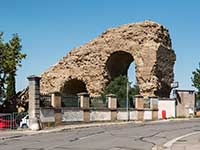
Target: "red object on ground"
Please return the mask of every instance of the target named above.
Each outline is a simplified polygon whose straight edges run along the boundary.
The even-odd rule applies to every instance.
[[[11,128],[16,127],[16,124],[14,119],[7,118],[9,117],[6,115],[0,115],[0,129],[3,128]]]
[[[162,110],[162,119],[166,119],[166,110]]]

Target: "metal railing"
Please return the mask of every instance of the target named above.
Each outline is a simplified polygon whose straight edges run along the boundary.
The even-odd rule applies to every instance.
[[[107,98],[105,97],[100,96],[96,96],[94,97],[90,97],[90,107],[93,108],[107,108]]]
[[[72,96],[62,96],[61,99],[61,103],[62,107],[80,107],[80,102],[79,97],[75,95],[70,95]]]
[[[40,95],[40,107],[51,107],[51,95]]]
[[[117,100],[117,107],[120,108],[127,108],[127,99],[126,98],[122,98],[118,97]],[[128,103],[128,107],[131,108],[135,108],[135,102],[133,98],[129,98]]]

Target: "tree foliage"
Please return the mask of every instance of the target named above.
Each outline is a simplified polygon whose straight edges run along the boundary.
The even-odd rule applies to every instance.
[[[13,35],[12,39],[7,42],[4,42],[3,38],[3,34],[1,31],[0,36],[0,87],[0,99],[1,101],[5,100],[9,100],[16,94],[15,89],[15,79],[17,68],[21,66],[21,62],[26,56],[26,54],[23,54],[21,51],[22,46],[21,45],[21,41],[18,35],[16,34]]]
[[[127,76],[123,76],[121,75],[117,77],[112,81],[111,81],[105,89],[104,92],[104,94],[115,94],[117,97],[122,98],[126,98],[127,92],[127,84],[128,80]],[[139,94],[139,89],[138,85],[134,85],[133,87],[129,86],[128,91],[129,91],[128,93],[129,97],[131,97],[135,95]],[[131,83],[129,82],[128,84],[130,85]]]
[[[192,79],[192,86],[194,86],[198,91],[197,98],[200,99],[200,62],[199,64],[199,68],[198,68],[194,71],[192,72],[193,76],[191,79]]]
[[[118,104],[117,102],[118,107],[126,107],[127,105],[127,82],[128,84],[128,93],[129,107],[130,105],[134,105],[133,102],[133,96],[137,95],[138,93],[139,95],[139,89],[138,85],[134,85],[132,88],[130,85],[132,83],[128,82],[128,80],[127,76],[123,76],[121,75],[117,77],[112,81],[111,81],[108,85],[104,90],[103,94],[101,95],[104,97],[108,94],[115,94],[117,96]]]
[[[3,56],[4,58],[3,54],[4,56],[3,52],[4,53],[5,46],[3,42],[3,37],[2,39],[3,34],[4,33],[0,32],[0,101],[3,101],[3,97],[5,96],[4,93],[5,95],[4,90],[5,90],[4,86],[5,80],[5,76],[3,62]]]

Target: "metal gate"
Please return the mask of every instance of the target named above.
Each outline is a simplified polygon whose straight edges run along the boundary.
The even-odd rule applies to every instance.
[[[24,117],[28,114],[27,112],[17,113],[19,112],[16,112],[12,113],[0,113],[0,130],[7,129],[16,129],[20,127],[20,123]]]

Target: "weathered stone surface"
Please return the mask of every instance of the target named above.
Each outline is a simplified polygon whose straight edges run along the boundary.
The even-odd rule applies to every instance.
[[[74,94],[87,91],[92,95],[98,95],[107,84],[115,77],[121,74],[125,75],[131,62],[134,61],[136,70],[136,77],[140,90],[140,94],[144,96],[154,96],[168,97],[171,89],[170,85],[173,81],[174,75],[173,68],[176,57],[171,45],[171,40],[167,29],[166,29],[161,25],[151,21],[145,21],[143,22],[123,25],[119,27],[109,29],[96,38],[81,46],[72,50],[56,64],[42,74],[41,85],[41,92],[44,93],[59,91],[64,94]]]

